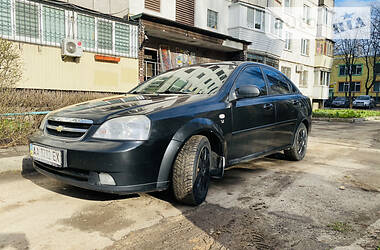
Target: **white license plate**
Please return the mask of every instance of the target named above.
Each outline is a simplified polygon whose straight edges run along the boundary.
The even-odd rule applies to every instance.
[[[56,167],[61,167],[63,166],[62,161],[63,163],[63,152],[60,150],[53,149],[36,145],[30,144],[30,154],[33,159]]]

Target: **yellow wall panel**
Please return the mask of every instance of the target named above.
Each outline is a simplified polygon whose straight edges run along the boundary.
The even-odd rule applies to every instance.
[[[91,91],[118,92],[125,92],[138,85],[138,59],[126,58],[122,57],[119,63],[96,62],[94,58],[94,53],[84,52],[78,63],[71,61],[63,61],[61,58],[61,49],[56,47],[51,47],[20,43],[19,46],[23,62],[23,78],[16,86],[20,88],[47,89],[68,90]]]

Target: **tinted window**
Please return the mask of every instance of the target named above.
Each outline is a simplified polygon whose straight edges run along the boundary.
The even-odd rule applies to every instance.
[[[240,73],[236,86],[236,88],[238,88],[243,85],[255,85],[260,89],[261,93],[260,95],[266,95],[267,93],[267,88],[261,71],[259,67],[255,66],[256,67],[248,67],[243,70],[244,71]]]
[[[285,82],[287,83],[290,88],[290,92],[293,93],[297,93],[299,92],[297,88],[290,80],[285,77],[284,78]]]
[[[288,94],[291,92],[289,88],[289,85],[285,82],[285,78],[279,73],[273,70],[267,68],[263,68],[263,70],[268,80],[268,84],[269,92],[271,95],[275,95]]]

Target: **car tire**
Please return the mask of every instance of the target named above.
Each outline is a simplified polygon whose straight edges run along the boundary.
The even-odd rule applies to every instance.
[[[174,196],[179,202],[189,205],[200,205],[206,198],[210,181],[211,150],[210,144],[206,136],[196,135],[190,138],[184,145],[178,154],[173,166],[172,185]]]
[[[299,161],[303,159],[306,153],[307,147],[308,136],[308,132],[306,127],[304,123],[300,123],[300,124],[297,129],[295,134],[294,137],[293,145],[288,149],[284,150],[284,153],[287,159],[290,160],[295,161]]]

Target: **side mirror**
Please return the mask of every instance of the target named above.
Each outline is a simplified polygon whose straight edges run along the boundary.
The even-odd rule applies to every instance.
[[[241,88],[236,89],[237,98],[240,99],[247,98],[256,97],[260,95],[260,90],[257,86],[253,85],[243,85],[239,87]]]

